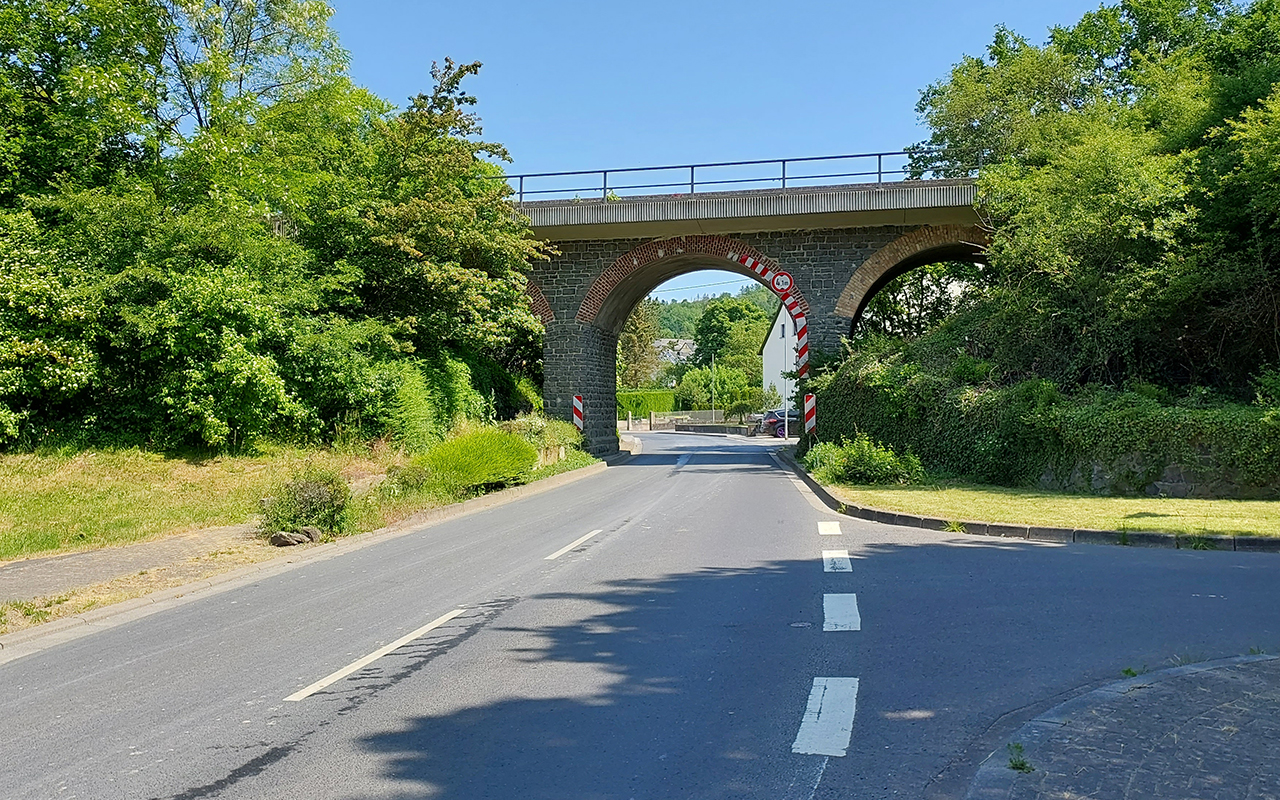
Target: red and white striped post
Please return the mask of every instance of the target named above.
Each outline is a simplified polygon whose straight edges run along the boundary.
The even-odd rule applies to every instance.
[[[806,434],[814,433],[816,425],[816,399],[814,394],[806,394],[804,398],[804,429]]]
[[[794,322],[796,330],[796,372],[801,379],[807,377],[809,370],[809,349],[807,320],[798,300],[792,293],[794,289],[793,280],[789,273],[773,270],[753,257],[730,252],[727,257],[730,261],[734,261],[752,270],[778,295]]]
[[[579,432],[583,431],[584,424],[583,419],[583,399],[581,395],[575,395],[573,398],[573,422]]]

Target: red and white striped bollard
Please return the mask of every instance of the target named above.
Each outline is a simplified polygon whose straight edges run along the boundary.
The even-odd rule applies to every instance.
[[[573,398],[573,410],[572,415],[574,424],[580,433],[582,432],[584,427],[583,414],[583,399],[581,395],[575,395]]]
[[[806,394],[804,398],[804,429],[806,434],[813,433],[816,426],[816,399],[814,394]]]

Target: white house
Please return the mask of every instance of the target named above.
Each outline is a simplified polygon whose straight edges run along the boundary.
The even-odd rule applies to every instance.
[[[783,397],[785,407],[794,408],[790,395],[794,390],[794,381],[783,377],[784,372],[794,373],[797,367],[796,342],[796,330],[794,321],[786,311],[784,307],[780,305],[768,335],[762,345],[761,352],[763,367],[763,376],[762,387],[766,393],[772,384],[779,396]]]

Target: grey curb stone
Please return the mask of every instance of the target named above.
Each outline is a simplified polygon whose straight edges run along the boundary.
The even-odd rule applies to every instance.
[[[1030,764],[1035,765],[1039,755],[1037,749],[1049,735],[1060,729],[1071,718],[1084,713],[1089,713],[1102,704],[1137,689],[1151,686],[1179,677],[1238,664],[1276,660],[1280,656],[1256,655],[1236,657],[1181,666],[1128,678],[1093,690],[1058,705],[1029,721],[1009,736],[981,763],[965,795],[965,800],[1008,800],[1019,773],[1009,768],[1005,759],[1007,745],[1015,742],[1023,746],[1023,755]]]
[[[984,536],[988,535],[989,523],[979,521],[963,520],[959,522],[963,526],[965,534]]]
[[[1239,536],[1234,537],[1234,547],[1235,551],[1280,553],[1280,537],[1275,538],[1263,537]]]
[[[1139,547],[1172,548],[1177,547],[1177,537],[1173,534],[1153,532],[1140,532],[1127,532],[1125,536],[1128,546]]]
[[[1036,541],[1041,541],[1061,543],[1073,543],[1075,540],[1075,531],[1060,528],[1029,526],[1028,531],[1028,539]]]
[[[987,535],[1005,538],[1015,538],[1028,539],[1028,526],[1002,523],[987,523]]]
[[[1193,543],[1202,542],[1212,545],[1208,550],[1280,553],[1280,537],[1235,536],[1214,534],[1199,536],[1143,531],[1113,531],[1032,526],[965,520],[959,520],[965,534],[1058,543],[1124,545],[1136,547],[1194,549]],[[828,508],[847,516],[888,524],[945,532],[952,521],[940,518],[920,516],[847,504],[833,496],[798,464],[789,449],[781,448],[776,453]]]
[[[630,454],[620,453],[609,459],[532,483],[510,488],[462,502],[420,512],[397,524],[302,552],[285,554],[278,558],[242,567],[208,579],[149,593],[142,596],[0,636],[0,665],[108,626],[121,623],[180,604],[190,595],[203,596],[207,590],[223,591],[313,562],[340,556],[347,552],[413,533],[438,524],[512,502],[521,498],[546,492],[591,476],[630,459]]]
[[[1106,531],[1087,529],[1076,529],[1073,533],[1075,543],[1094,544],[1117,545],[1121,545],[1121,536],[1120,532],[1114,531]]]
[[[1183,535],[1178,537],[1177,543],[1178,549],[1197,549],[1194,545],[1198,543],[1202,543],[1201,549],[1230,551],[1236,549],[1236,537],[1229,535],[1215,535],[1193,536]]]

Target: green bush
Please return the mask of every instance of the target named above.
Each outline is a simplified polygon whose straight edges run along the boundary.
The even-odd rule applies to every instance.
[[[481,427],[436,444],[415,462],[427,470],[431,478],[450,489],[467,490],[494,488],[519,482],[537,462],[537,452],[535,447],[519,435],[493,427]]]
[[[261,526],[262,532],[269,534],[279,531],[296,531],[305,526],[313,526],[330,533],[345,531],[348,527],[347,511],[350,499],[350,489],[336,471],[307,465],[277,488],[273,496],[264,504]]]
[[[543,450],[564,447],[580,448],[582,443],[582,435],[572,423],[556,419],[549,419],[539,414],[521,414],[514,419],[503,423],[499,426],[502,430],[519,436],[538,450]]]
[[[804,457],[805,466],[821,483],[874,484],[909,484],[922,482],[926,476],[920,460],[910,453],[899,456],[891,449],[877,444],[865,434],[859,434],[852,440],[845,439],[839,444],[831,442],[820,442],[809,449]]]
[[[625,419],[629,411],[635,418],[647,417],[652,412],[662,413],[675,410],[675,392],[670,390],[658,390],[654,391],[618,391],[616,395],[617,413],[617,419]]]

